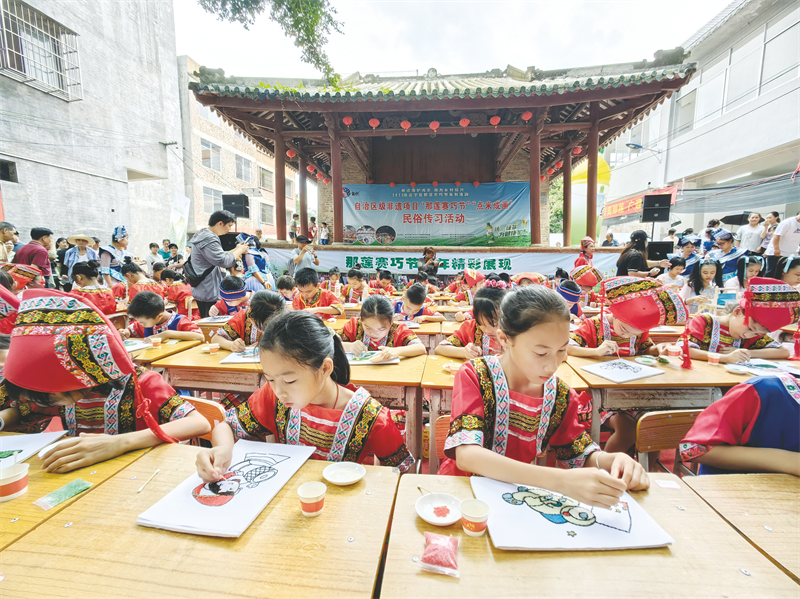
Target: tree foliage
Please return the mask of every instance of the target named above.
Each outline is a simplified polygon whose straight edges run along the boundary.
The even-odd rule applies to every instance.
[[[563,177],[559,177],[551,183],[549,190],[550,225],[549,229],[550,233],[561,233],[563,229]],[[568,242],[563,244],[568,245]]]
[[[247,29],[255,23],[257,17],[267,11],[269,19],[279,24],[287,36],[294,39],[294,43],[302,52],[301,59],[319,70],[327,80],[329,85],[334,86],[341,85],[341,77],[336,74],[324,49],[329,35],[333,32],[342,33],[342,23],[336,20],[337,12],[328,0],[199,0],[200,5],[208,12],[216,15],[220,20],[240,23]]]

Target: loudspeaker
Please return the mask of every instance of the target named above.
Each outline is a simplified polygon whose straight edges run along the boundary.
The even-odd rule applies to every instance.
[[[651,208],[643,209],[641,215],[640,222],[665,222],[669,221],[669,207],[665,208]]]
[[[235,217],[250,219],[250,208],[248,195],[242,194],[223,194],[222,196],[223,210],[230,211]]]
[[[652,194],[643,196],[643,203],[642,205],[643,209],[656,208],[664,208],[669,209],[671,204],[672,196],[671,194]]]

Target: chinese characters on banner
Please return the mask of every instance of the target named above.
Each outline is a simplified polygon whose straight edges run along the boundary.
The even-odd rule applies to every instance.
[[[530,213],[529,184],[522,182],[507,183],[467,184],[441,184],[436,187],[420,184],[413,188],[408,185],[348,185],[343,190],[344,242],[362,245],[440,245],[521,246],[530,244]]]
[[[641,212],[644,195],[634,197],[606,204],[603,209],[603,218],[606,219],[616,218]],[[656,194],[672,194],[671,204],[676,205],[677,185],[653,191],[645,195]]]

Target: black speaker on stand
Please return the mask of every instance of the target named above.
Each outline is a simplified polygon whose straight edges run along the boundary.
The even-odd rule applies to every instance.
[[[223,210],[229,211],[238,218],[250,219],[250,206],[249,197],[245,194],[223,194],[222,197]]]
[[[651,236],[653,241],[655,224],[657,222],[669,222],[672,194],[652,194],[643,196],[641,219],[640,217],[640,222],[644,223],[648,222],[652,223]]]

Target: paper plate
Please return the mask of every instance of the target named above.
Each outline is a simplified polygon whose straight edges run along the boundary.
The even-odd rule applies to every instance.
[[[449,526],[459,521],[461,517],[460,505],[461,501],[452,495],[440,493],[431,493],[422,496],[416,502],[415,506],[417,514],[427,523],[438,526]]]
[[[734,364],[729,364],[724,366],[725,370],[734,374],[745,375],[752,375],[752,373],[745,367]]]
[[[326,467],[323,471],[323,476],[329,483],[340,486],[346,486],[354,484],[363,478],[366,473],[366,469],[361,464],[349,462],[334,463]]]
[[[643,356],[641,357],[636,357],[634,361],[640,364],[653,366],[659,363],[657,359],[653,357],[647,356]]]
[[[460,368],[461,364],[450,362],[442,364],[442,369],[454,376]]]

